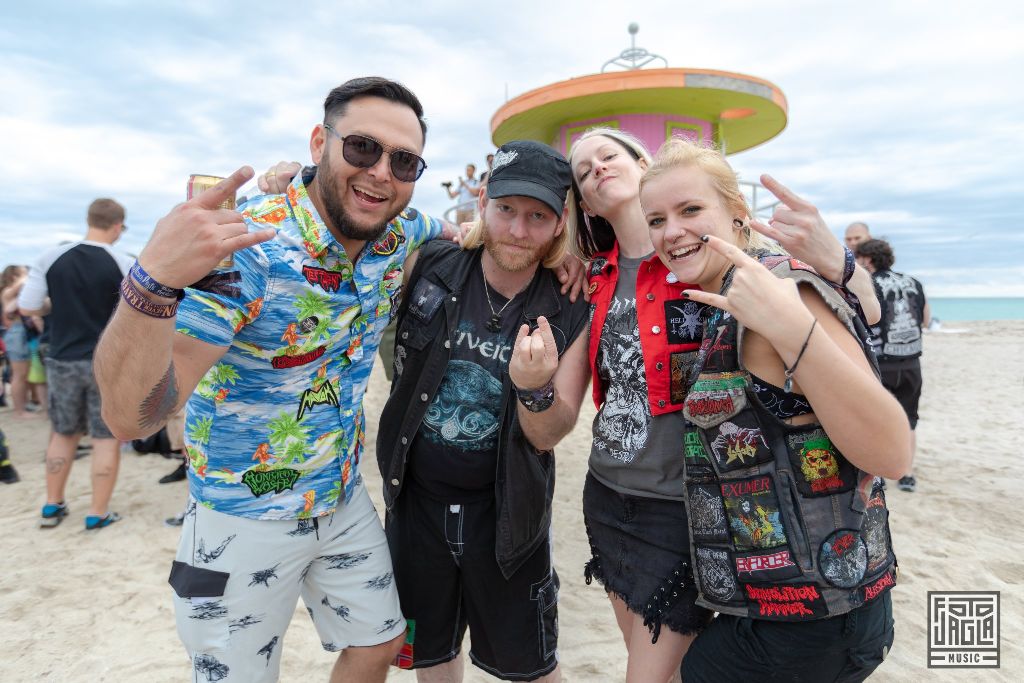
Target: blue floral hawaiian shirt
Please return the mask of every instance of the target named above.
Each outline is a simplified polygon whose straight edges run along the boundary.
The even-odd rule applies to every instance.
[[[405,257],[424,242],[441,234],[442,222],[408,208],[352,263],[319,217],[300,173],[284,194],[255,197],[238,208],[252,229],[275,227],[278,235],[270,241],[237,253],[221,288],[189,289],[177,315],[177,331],[211,344],[229,347],[222,359],[206,374],[187,403],[185,444],[189,465],[190,493],[197,501],[220,512],[249,518],[273,520],[317,517],[333,512],[340,496],[347,500],[360,480],[357,467],[365,429],[362,400],[383,330],[397,310]]]

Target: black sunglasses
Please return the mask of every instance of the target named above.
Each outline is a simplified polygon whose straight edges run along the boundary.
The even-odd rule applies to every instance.
[[[414,182],[421,176],[427,165],[423,158],[409,151],[388,146],[372,138],[363,135],[353,134],[342,136],[329,124],[324,124],[325,128],[341,140],[343,158],[350,164],[358,168],[371,168],[378,162],[384,152],[388,153],[391,173],[398,180],[404,182]]]

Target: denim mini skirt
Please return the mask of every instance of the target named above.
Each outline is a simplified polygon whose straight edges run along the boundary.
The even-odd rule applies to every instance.
[[[588,473],[584,488],[583,503],[584,519],[592,554],[583,571],[588,584],[594,579],[625,602],[630,611],[643,617],[652,634],[652,642],[656,642],[662,626],[684,635],[695,634],[708,624],[714,612],[695,604],[697,592],[690,564],[688,519],[684,502],[629,495],[613,490]]]

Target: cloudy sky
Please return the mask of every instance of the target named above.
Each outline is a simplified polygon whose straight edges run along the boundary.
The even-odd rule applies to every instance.
[[[308,135],[322,114],[322,98],[332,87],[354,76],[376,74],[401,80],[421,96],[431,125],[425,155],[430,166],[418,184],[412,205],[439,214],[450,204],[439,183],[457,178],[467,160],[481,163],[490,149],[489,117],[508,98],[555,81],[595,72],[629,44],[628,22],[639,22],[638,45],[665,56],[671,66],[729,70],[764,78],[781,87],[789,102],[789,125],[776,139],[729,158],[745,180],[767,171],[817,204],[837,234],[852,220],[863,220],[895,245],[898,269],[920,277],[932,296],[1024,295],[1024,87],[1024,5],[1008,0],[847,2],[726,0],[710,3],[595,1],[498,3],[353,1],[278,3],[181,0],[170,2],[38,0],[0,9],[0,264],[31,261],[46,247],[83,234],[85,208],[95,196],[114,196],[127,206],[129,229],[122,247],[137,253],[157,220],[182,197],[189,173],[225,174],[245,163],[261,169],[280,159],[308,160]]]

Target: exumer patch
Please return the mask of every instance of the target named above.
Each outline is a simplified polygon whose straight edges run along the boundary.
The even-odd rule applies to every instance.
[[[778,501],[771,478],[768,474],[747,479],[721,482],[721,490],[728,516],[734,544],[737,550],[743,551],[748,550],[775,548],[787,544],[787,539],[781,518]]]

